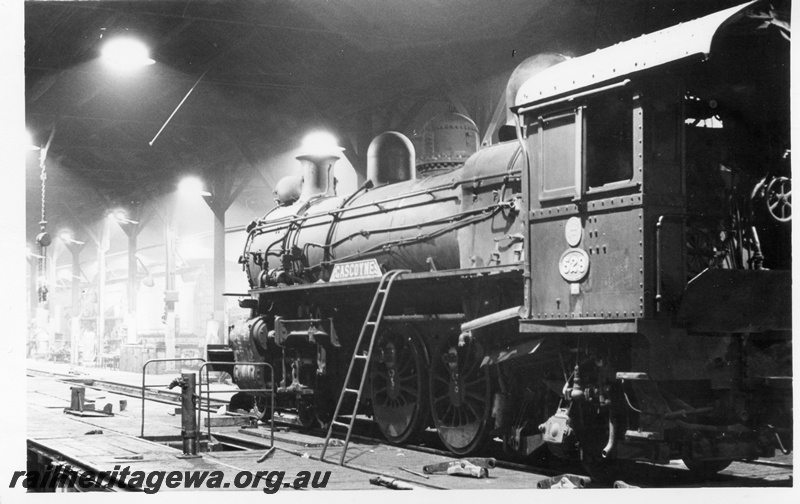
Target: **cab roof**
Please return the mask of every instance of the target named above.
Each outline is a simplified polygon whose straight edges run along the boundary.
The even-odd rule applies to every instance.
[[[621,79],[657,66],[693,57],[708,58],[715,35],[723,28],[744,16],[745,11],[758,2],[752,1],[713,14],[632,39],[555,65],[539,73],[524,83],[518,91],[515,102],[515,108],[530,105],[601,84]]]

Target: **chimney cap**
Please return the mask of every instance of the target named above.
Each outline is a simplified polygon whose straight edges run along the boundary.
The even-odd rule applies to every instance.
[[[330,133],[326,131],[316,131],[310,133],[303,139],[300,149],[301,153],[295,158],[299,160],[307,159],[312,161],[321,160],[328,158],[340,159],[342,153],[345,149],[339,146],[336,138]]]

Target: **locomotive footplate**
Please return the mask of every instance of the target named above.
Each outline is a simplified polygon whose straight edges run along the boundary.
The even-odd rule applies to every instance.
[[[715,421],[707,422],[716,412],[713,406],[694,407],[673,398],[671,405],[659,388],[659,382],[651,379],[647,373],[635,372],[617,372],[616,377],[622,384],[622,392],[629,411],[638,414],[638,426],[625,430],[623,437],[616,446],[616,456],[621,459],[648,460],[655,463],[666,463],[677,454],[689,463],[728,462],[735,460],[748,460],[762,456],[772,456],[772,452],[753,430],[742,423],[732,423]],[[669,444],[680,438],[683,445],[678,454]]]
[[[513,264],[513,265],[441,270],[426,272],[414,272],[405,274],[397,280],[397,284],[406,286],[417,285],[430,286],[432,280],[449,283],[457,283],[464,279],[479,277],[490,277],[494,278],[501,277],[518,278],[522,270],[522,264]],[[270,287],[264,288],[252,289],[248,292],[253,298],[263,294],[268,295],[274,294],[282,296],[292,292],[311,293],[315,291],[325,291],[326,295],[338,292],[347,292],[356,287],[361,287],[373,293],[379,279],[369,278],[360,278],[351,280],[345,280],[334,282],[320,282],[309,284],[286,285],[279,288]]]
[[[707,269],[688,284],[677,313],[677,322],[692,331],[737,332],[759,332],[767,330],[790,330],[792,315],[791,302],[792,282],[791,273],[786,271]]]

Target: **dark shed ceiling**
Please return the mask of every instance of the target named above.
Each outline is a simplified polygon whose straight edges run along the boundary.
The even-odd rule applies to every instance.
[[[37,145],[44,145],[54,126],[56,131],[47,159],[47,219],[57,228],[59,221],[90,221],[110,207],[146,201],[173,190],[178,177],[190,172],[204,176],[218,201],[233,199],[242,183],[270,188],[275,178],[262,164],[270,156],[293,148],[308,129],[322,126],[335,132],[357,171],[364,168],[366,147],[374,135],[390,128],[411,134],[437,105],[469,113],[484,134],[512,69],[526,57],[547,50],[577,55],[739,3],[731,0],[614,0],[428,0],[376,1],[372,0],[240,1],[195,0],[191,1],[137,1],[25,2],[25,53],[26,123]],[[157,63],[125,77],[111,73],[97,61],[102,41],[122,32],[135,35],[147,43]],[[27,182],[28,240],[35,236],[40,218],[41,190],[35,155],[30,155]],[[170,115],[196,82],[197,86],[153,144],[149,144]]]

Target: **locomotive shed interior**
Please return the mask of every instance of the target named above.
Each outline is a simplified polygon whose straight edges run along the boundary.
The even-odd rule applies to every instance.
[[[32,146],[25,159],[27,268],[19,308],[27,307],[29,469],[54,467],[67,460],[81,471],[101,468],[130,453],[147,453],[146,471],[184,452],[175,468],[261,470],[251,455],[269,446],[271,407],[280,424],[277,463],[313,472],[340,458],[331,489],[377,488],[362,478],[367,472],[432,488],[535,488],[566,472],[598,488],[623,480],[641,486],[792,486],[791,178],[789,50],[791,2],[516,0],[495,2],[242,1],[201,0],[194,2],[25,2],[24,117]],[[154,404],[153,433],[139,439],[134,412],[88,413],[67,385],[97,379],[108,371],[128,389],[152,372],[184,393],[160,391],[140,404]],[[489,478],[431,482],[413,470],[451,458],[490,456],[503,464]],[[150,60],[126,73],[105,65],[104,43],[131,36],[147,44]],[[210,437],[202,424],[207,412],[191,410],[194,372],[210,370],[223,408],[214,403]],[[85,425],[111,432],[109,443],[90,435],[85,443],[70,441]],[[183,402],[183,412],[165,406],[158,401]],[[291,446],[314,447],[308,458]]]
[[[504,92],[508,74],[526,57],[548,51],[578,55],[740,3],[734,0],[662,3],[625,0],[608,4],[550,0],[512,1],[488,8],[483,1],[470,1],[452,5],[413,1],[386,7],[364,0],[341,2],[237,2],[236,9],[215,0],[189,2],[26,2],[24,7],[26,124],[35,146],[45,146],[55,122],[56,131],[48,156],[49,231],[69,226],[76,234],[117,205],[132,211],[131,203],[154,200],[173,190],[181,174],[203,175],[216,203],[259,201],[254,213],[266,211],[272,203],[271,193],[278,178],[292,171],[277,172],[268,159],[296,147],[307,132],[320,126],[335,132],[346,149],[344,154],[364,179],[367,146],[374,136],[391,128],[410,135],[438,112],[450,109],[469,115],[480,127],[480,135],[496,139],[498,101]],[[104,39],[126,33],[137,35],[149,44],[154,65],[128,77],[110,74],[97,62]],[[30,242],[39,230],[41,195],[36,153],[27,156],[27,237]],[[203,78],[152,146],[147,145],[202,74]]]

